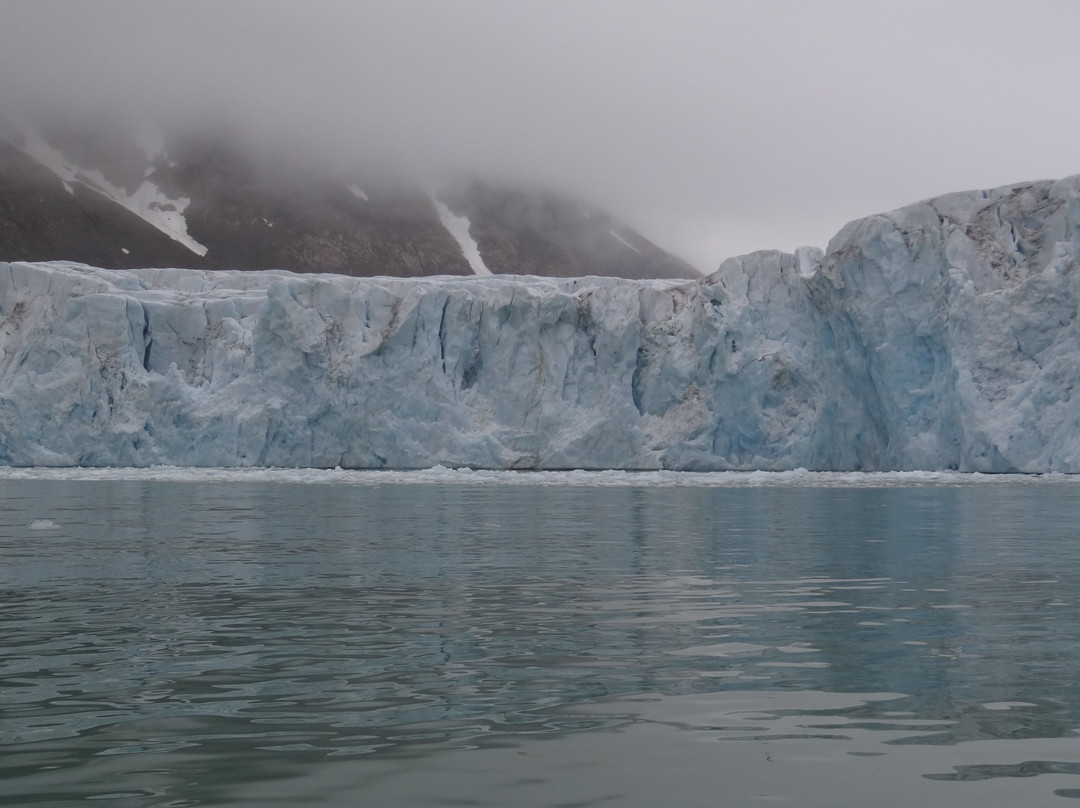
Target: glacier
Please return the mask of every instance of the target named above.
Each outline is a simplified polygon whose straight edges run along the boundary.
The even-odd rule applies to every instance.
[[[413,469],[439,466],[502,469],[738,470],[1080,472],[1080,333],[1077,326],[1080,177],[943,196],[850,223],[822,250],[766,251],[727,260],[710,277],[691,282],[509,276],[406,279],[171,269],[107,270],[63,262],[0,263],[0,464],[11,466],[147,467],[152,466]]]

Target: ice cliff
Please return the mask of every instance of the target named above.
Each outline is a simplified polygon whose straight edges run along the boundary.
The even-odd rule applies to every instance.
[[[727,261],[712,276],[697,282],[512,277],[403,279],[157,269],[110,271],[63,263],[0,263],[0,463],[11,465],[421,467],[688,469],[954,469],[991,472],[1080,472],[1080,340],[1077,324],[1080,177],[942,197],[850,224],[822,251],[760,252]]]

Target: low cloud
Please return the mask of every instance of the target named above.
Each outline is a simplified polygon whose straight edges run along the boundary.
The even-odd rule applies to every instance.
[[[1080,53],[1053,33],[1080,29],[1080,6],[1067,0],[1036,0],[1022,7],[996,0],[940,2],[727,2],[684,0],[667,3],[590,0],[578,3],[482,0],[387,0],[383,2],[254,0],[166,2],[159,0],[0,0],[0,110],[50,111],[77,119],[126,117],[157,120],[168,126],[236,128],[255,144],[298,151],[331,165],[376,161],[424,177],[473,171],[558,186],[598,203],[707,272],[726,256],[755,249],[823,243],[848,220],[938,193],[1080,172],[1075,140],[1080,114],[1072,100]]]

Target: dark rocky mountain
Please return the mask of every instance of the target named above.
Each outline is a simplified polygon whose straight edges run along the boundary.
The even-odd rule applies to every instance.
[[[603,212],[555,192],[462,180],[433,194],[413,183],[376,174],[335,174],[297,160],[239,147],[240,139],[222,134],[147,142],[104,129],[37,126],[33,131],[7,126],[0,134],[0,260],[72,260],[106,268],[161,266],[209,269],[282,269],[364,276],[468,275],[485,268],[493,273],[559,276],[604,275],[634,278],[694,278],[700,273]],[[468,236],[475,240],[483,266],[478,270],[469,259]]]
[[[567,277],[589,274],[630,278],[682,278],[698,276],[691,266],[656,246],[638,233],[602,211],[555,192],[525,191],[471,180],[442,191],[444,200],[455,213],[465,216],[471,223],[470,233],[476,241],[485,264],[495,273]]]
[[[54,173],[5,140],[0,141],[0,260],[71,260],[107,268],[136,268],[146,266],[205,267],[202,259],[137,215],[83,184],[73,183],[68,191]]]

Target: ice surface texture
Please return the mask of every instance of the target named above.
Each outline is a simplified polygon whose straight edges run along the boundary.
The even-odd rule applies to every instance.
[[[688,283],[510,277],[401,279],[159,269],[110,271],[63,263],[0,263],[0,463],[23,466],[246,466],[404,468],[467,466],[480,468],[930,470],[1080,472],[1080,334],[1077,326],[1080,178],[947,196],[849,224],[826,251],[763,252],[728,260],[710,278]]]

